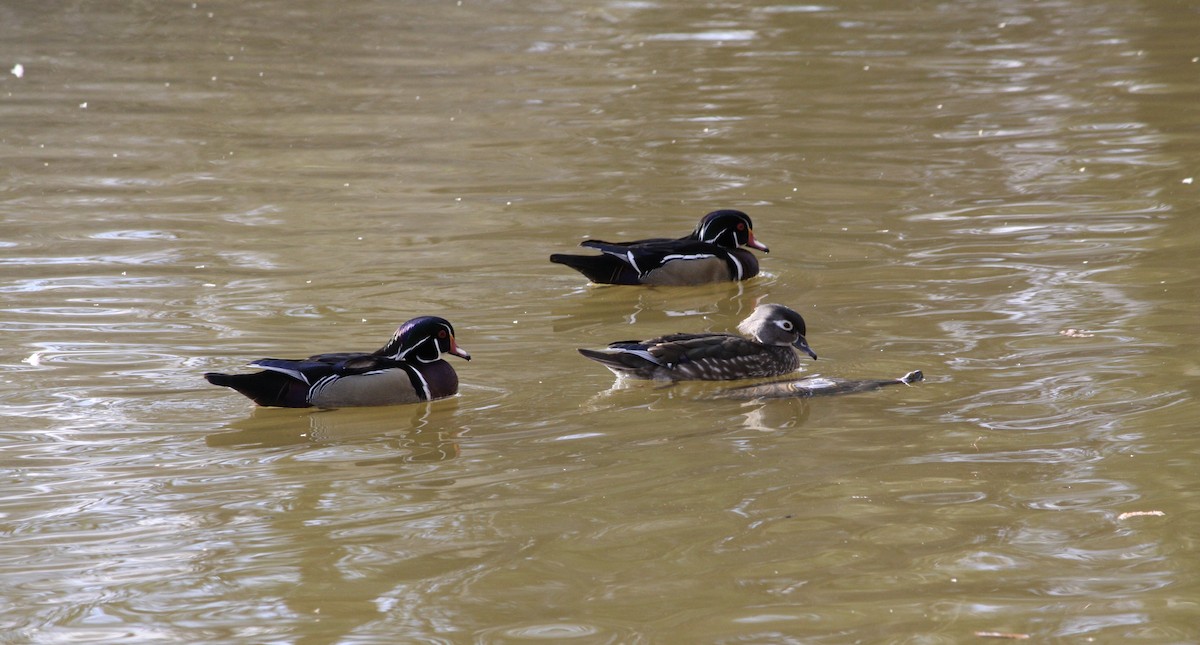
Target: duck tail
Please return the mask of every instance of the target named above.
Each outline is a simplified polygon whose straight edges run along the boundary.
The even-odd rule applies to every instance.
[[[264,371],[250,374],[237,374],[207,373],[203,376],[210,384],[231,388],[263,407],[293,407],[298,408],[311,407],[307,400],[308,385],[279,372]]]
[[[629,265],[617,258],[606,254],[600,255],[587,255],[553,254],[549,258],[551,262],[567,266],[581,273],[592,282],[598,284],[623,284],[628,285],[639,284],[637,273]]]

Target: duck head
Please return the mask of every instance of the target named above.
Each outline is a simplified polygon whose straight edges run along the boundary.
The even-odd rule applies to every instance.
[[[696,239],[727,248],[737,248],[741,246],[748,246],[765,252],[769,252],[768,246],[755,239],[752,228],[752,223],[748,215],[741,211],[726,209],[711,212],[704,216],[700,221],[692,235]]]
[[[398,327],[391,340],[382,348],[376,351],[377,355],[386,356],[395,360],[428,363],[439,360],[442,354],[449,353],[470,361],[471,356],[466,350],[457,346],[453,326],[443,318],[432,316],[422,316],[410,320]]]
[[[765,345],[793,346],[816,360],[818,356],[809,346],[806,340],[806,324],[800,314],[785,306],[776,304],[760,304],[752,314],[738,325],[739,331]]]

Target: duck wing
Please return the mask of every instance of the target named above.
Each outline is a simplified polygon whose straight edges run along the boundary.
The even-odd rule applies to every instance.
[[[728,360],[761,352],[762,346],[754,341],[734,334],[716,333],[691,334],[686,333],[667,335],[643,341],[623,341],[609,344],[609,349],[637,354],[652,362],[672,369],[684,364],[710,360]]]
[[[351,376],[397,367],[400,362],[395,360],[373,354],[345,352],[320,354],[302,360],[265,358],[253,362],[248,365],[284,374],[310,385],[330,376],[342,377]]]
[[[587,240],[580,245],[598,250],[607,255],[617,258],[632,268],[640,275],[644,275],[662,267],[666,263],[677,260],[695,260],[718,257],[723,258],[728,254],[715,245],[687,238],[681,239],[652,239],[621,243],[614,243],[598,240]]]

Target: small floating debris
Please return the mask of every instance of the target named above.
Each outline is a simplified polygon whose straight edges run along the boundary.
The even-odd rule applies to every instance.
[[[813,376],[795,380],[778,381],[726,389],[716,394],[714,398],[721,398],[747,400],[770,398],[805,398],[872,391],[886,386],[903,384],[908,385],[922,381],[924,377],[920,370],[915,370],[895,379],[878,379],[856,380]]]
[[[23,65],[18,63],[11,68],[10,73],[14,76],[19,79],[23,77],[25,72]]]
[[[1057,332],[1061,335],[1073,338],[1087,338],[1094,337],[1095,334],[1091,331],[1073,328],[1067,328]]]
[[[1131,517],[1148,516],[1165,516],[1165,512],[1158,510],[1152,510],[1148,511],[1136,511],[1124,512],[1119,515],[1117,519],[1120,520],[1124,520]]]

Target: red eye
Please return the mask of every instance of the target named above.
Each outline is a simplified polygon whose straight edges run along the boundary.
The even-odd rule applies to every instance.
[[[742,231],[746,229],[746,227],[744,223],[739,223],[737,226],[737,230]]]
[[[443,339],[447,338],[448,334],[449,333],[445,330],[440,330],[438,333],[438,337]]]

